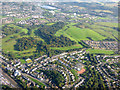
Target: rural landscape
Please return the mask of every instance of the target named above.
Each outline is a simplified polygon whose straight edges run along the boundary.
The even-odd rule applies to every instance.
[[[119,33],[118,22],[118,3],[114,2],[79,2],[74,2],[1,2],[2,8],[2,14],[0,17],[2,22],[1,29],[1,51],[0,60],[1,66],[0,81],[3,89],[18,88],[39,88],[46,89],[50,88],[57,89],[83,89],[88,88],[92,89],[97,88],[102,90],[105,89],[116,89],[116,90],[120,88],[120,63],[119,46],[118,41],[120,41],[118,31]]]

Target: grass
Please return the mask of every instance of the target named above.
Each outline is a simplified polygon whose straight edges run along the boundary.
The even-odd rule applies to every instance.
[[[117,30],[113,29],[113,27],[117,27],[117,23],[113,23],[113,26],[112,23],[107,22],[103,23],[105,22],[98,22],[100,23],[95,23],[91,25],[87,23],[87,24],[84,25],[89,27],[87,28],[79,28],[73,25],[77,24],[75,23],[70,23],[67,25],[62,29],[58,31],[57,31],[55,35],[57,36],[64,35],[64,36],[69,38],[74,41],[77,42],[78,46],[74,46],[73,44],[73,46],[65,47],[51,47],[51,49],[56,50],[67,50],[77,48],[81,48],[82,46],[78,44],[79,41],[84,40],[90,40],[86,37],[90,37],[92,40],[96,41],[103,40],[109,38],[115,39],[116,40],[114,36],[116,36],[117,38],[118,34]],[[110,54],[115,52],[109,51],[104,53]],[[93,51],[92,49],[91,52],[92,53],[94,52],[94,53],[98,53],[97,51],[95,52],[96,51],[95,50]],[[100,53],[102,53],[101,51]]]
[[[27,77],[29,78],[34,82],[41,86],[45,87],[45,85],[37,80],[32,78],[28,76]]]
[[[105,23],[103,22],[96,23],[92,25],[88,25],[89,28],[91,28],[94,31],[107,38],[113,38],[113,39],[116,39],[113,37],[113,35],[117,37],[118,36],[118,31],[114,29],[113,29],[113,27],[117,27],[117,23],[113,23],[113,26],[112,23],[106,22]],[[112,34],[114,34],[112,35]]]
[[[91,37],[95,41],[104,39],[108,37],[109,38],[115,38],[111,35],[114,34],[114,36],[117,36],[118,34],[117,30],[116,30],[111,27],[117,27],[118,25],[117,23],[103,22],[98,22],[100,23],[96,23],[92,25],[86,24],[89,28],[84,28],[82,29],[75,26],[73,26],[77,23],[70,23],[61,29],[62,30],[57,31],[55,35],[58,36],[63,35],[71,39],[72,40],[77,42],[77,43],[76,45],[65,47],[51,47],[52,50],[68,50],[73,49],[82,48],[83,46],[79,44],[78,43],[80,40],[90,40],[86,37]],[[20,33],[23,32],[28,33],[28,30],[21,27],[17,26],[13,24],[9,24],[10,27],[14,27],[19,29],[22,30],[18,33],[13,34],[5,37],[5,38],[2,39],[2,46],[3,52],[4,50],[7,54],[7,52],[11,52],[16,55],[15,56],[19,58],[22,57],[28,56],[28,57],[34,54],[33,51],[37,50],[34,48],[32,48],[28,50],[22,51],[18,51],[14,50],[14,46],[16,43],[16,39],[23,37],[34,37],[36,38],[35,39],[44,41],[44,40],[36,36],[35,36],[34,31],[38,29],[38,28],[33,29],[31,35],[28,35],[20,36]],[[115,53],[113,51],[101,50],[97,50],[89,49],[90,53],[100,53],[111,54]],[[14,36],[18,36],[15,38],[10,38]],[[54,23],[50,23],[47,25],[51,25]],[[25,63],[23,60],[20,62]],[[6,42],[7,41],[9,42]]]
[[[109,27],[118,27],[118,23],[106,22],[100,22],[95,24],[100,25],[101,25]]]
[[[94,11],[99,12],[103,12],[110,13],[114,13],[112,11],[108,10],[95,10]]]
[[[21,63],[24,64],[27,62],[23,59],[20,59]]]
[[[78,41],[83,40],[90,40],[86,37],[91,37],[92,39],[96,41],[99,40],[105,39],[105,37],[94,31],[90,29],[86,28],[87,29],[82,29],[75,26],[69,26],[71,27],[66,30],[67,31],[62,30],[58,31],[55,35],[59,36],[62,35],[63,35],[71,39],[72,40]]]
[[[66,47],[51,47],[52,50],[68,50],[73,49],[82,48],[82,45],[78,44],[75,45]]]
[[[8,52],[13,52],[11,53],[15,54],[16,57],[20,57],[29,56],[33,55],[33,51],[37,50],[34,48],[27,50],[22,51],[18,51],[14,50],[14,46],[16,43],[16,42],[15,38],[11,39],[13,38],[9,38],[15,35],[18,35],[19,38],[19,34],[12,34],[14,35],[10,35],[2,39],[2,47],[3,51],[7,53]],[[7,42],[5,41],[10,40]],[[16,39],[17,39],[17,38],[16,37]]]
[[[111,18],[103,17],[99,17],[95,20],[101,19],[105,20],[105,19],[109,20]]]
[[[50,25],[48,26],[55,24],[53,23],[49,23],[45,25]]]
[[[21,27],[17,26],[13,24],[9,24],[10,27],[14,27],[21,30],[19,33],[14,33],[16,34],[9,35],[3,38],[2,39],[2,48],[4,52],[9,53],[7,52],[12,52],[15,56],[19,58],[22,57],[29,56],[33,55],[33,51],[36,51],[36,48],[32,48],[28,50],[20,51],[14,50],[14,46],[16,43],[16,39],[24,37],[34,37],[34,35],[35,37],[34,32],[37,28],[35,30],[31,30],[33,31],[32,34],[33,35],[28,35],[20,36],[20,33],[23,32],[27,33],[28,31],[28,30]],[[43,39],[36,37],[35,38],[35,39],[45,41]],[[16,38],[10,38],[13,37],[16,36]]]
[[[16,42],[14,38],[13,40],[11,40],[7,42],[6,43],[4,39],[2,42],[2,49],[5,51],[14,51],[14,46]]]
[[[30,59],[25,61],[28,63],[31,63],[33,61]]]
[[[15,18],[14,16],[14,22],[16,23],[22,20],[27,20],[31,18],[32,17],[20,18]]]
[[[8,26],[16,28],[21,30],[19,33],[23,32],[28,33],[28,30],[24,28],[17,26],[13,24],[9,24]]]
[[[76,80],[78,79],[77,72],[77,70],[76,72],[73,68],[71,71],[75,77],[75,81]]]
[[[106,50],[96,49],[89,49],[85,50],[90,52],[88,53],[95,54],[110,54],[108,55],[113,54],[114,54],[114,51],[110,50]]]

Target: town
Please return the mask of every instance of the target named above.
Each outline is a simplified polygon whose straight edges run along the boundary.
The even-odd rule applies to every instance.
[[[120,85],[120,80],[119,76],[120,70],[120,61],[119,63],[120,58],[118,44],[119,39],[118,36],[118,18],[117,14],[118,4],[114,3],[102,3],[72,2],[33,2],[35,3],[29,2],[3,2],[1,7],[2,11],[1,19],[2,25],[0,43],[1,41],[0,56],[0,81],[2,85],[2,88],[6,89],[13,88],[31,88],[52,89],[50,88],[57,89],[74,89],[89,88],[108,89],[115,88],[119,89]]]
[[[86,82],[86,78],[85,78],[81,75],[87,71],[85,68],[86,67],[87,67],[85,62],[93,60],[88,55],[89,53],[84,50],[80,50],[82,51],[76,51],[68,53],[66,52],[55,56],[49,57],[45,56],[47,55],[41,56],[41,57],[34,60],[29,59],[31,58],[26,59],[26,62],[28,63],[23,64],[19,61],[21,60],[13,60],[11,61],[6,58],[2,56],[0,56],[1,57],[2,67],[3,71],[8,73],[9,72],[10,77],[14,79],[20,80],[21,82],[25,83],[27,87],[35,86],[45,88],[61,88],[59,87],[66,88],[73,88],[71,87],[78,88],[76,87],[81,86]],[[119,81],[118,76],[119,76],[117,72],[120,68],[116,66],[120,58],[120,56],[99,55],[95,55],[97,56],[94,56],[95,61],[93,61],[97,64],[93,65],[90,65],[90,69],[95,68],[104,80],[106,86],[109,87],[119,87]],[[59,73],[64,77],[62,86],[57,84],[53,82],[55,81],[51,79],[50,76],[47,76],[46,71],[55,71]],[[43,85],[42,85],[37,82],[42,82]],[[90,74],[86,76],[86,77],[90,75]]]

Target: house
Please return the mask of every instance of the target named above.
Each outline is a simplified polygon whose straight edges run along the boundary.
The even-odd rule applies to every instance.
[[[14,76],[20,76],[21,74],[22,73],[18,70],[17,69],[14,73]]]

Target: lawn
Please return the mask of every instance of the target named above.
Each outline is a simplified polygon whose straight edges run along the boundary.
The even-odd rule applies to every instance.
[[[78,79],[77,72],[76,70],[72,69],[71,71],[75,77],[75,81],[76,80]]]
[[[85,51],[89,51],[89,53],[94,54],[114,54],[114,51],[110,50],[106,50],[96,49],[88,49]]]
[[[27,62],[23,59],[20,59],[21,63],[24,64]]]

